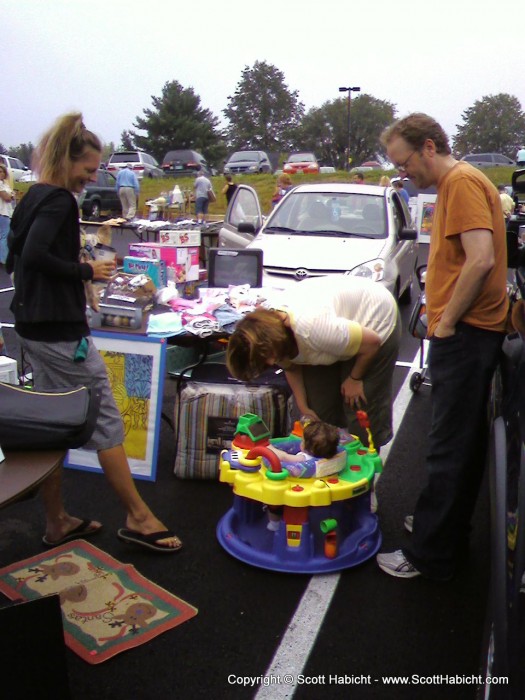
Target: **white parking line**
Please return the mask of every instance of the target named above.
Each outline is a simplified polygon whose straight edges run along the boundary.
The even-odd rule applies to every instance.
[[[312,650],[317,636],[330,605],[340,579],[340,573],[325,575],[316,575],[312,577],[299,603],[295,613],[269,666],[265,673],[266,678],[283,677],[288,674],[296,678],[302,672]],[[381,449],[381,458],[385,464],[399,427],[413,394],[410,388],[410,373],[409,371],[393,403],[393,422],[394,438]],[[253,700],[285,700],[293,697],[297,685],[273,684],[261,686]],[[419,368],[419,351],[409,366],[413,368]]]

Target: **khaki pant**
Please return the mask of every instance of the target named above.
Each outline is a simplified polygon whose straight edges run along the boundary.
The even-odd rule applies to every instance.
[[[137,196],[133,187],[125,186],[119,188],[118,195],[122,205],[122,217],[128,219],[134,219],[136,212],[137,200]]]

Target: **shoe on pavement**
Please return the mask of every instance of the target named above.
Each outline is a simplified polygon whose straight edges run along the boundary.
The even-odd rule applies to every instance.
[[[413,531],[413,515],[407,515],[404,520],[404,526],[406,530],[410,533],[414,532]]]
[[[384,572],[395,577],[404,578],[413,578],[420,575],[420,573],[406,558],[401,550],[397,550],[394,552],[377,554],[376,559],[377,563]]]

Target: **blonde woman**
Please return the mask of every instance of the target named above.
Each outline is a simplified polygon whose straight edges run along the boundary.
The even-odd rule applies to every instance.
[[[5,165],[0,164],[0,264],[5,264],[7,256],[7,240],[12,214],[12,203],[14,198],[14,194],[9,182],[9,174]]]
[[[379,186],[386,187],[391,186],[391,181],[389,177],[385,175],[382,175],[379,181]]]
[[[126,526],[117,532],[119,538],[158,552],[173,553],[182,546],[180,541],[152,512],[137,491],[123,446],[124,435],[122,421],[111,391],[105,365],[91,339],[86,317],[85,280],[108,280],[114,272],[114,264],[105,260],[79,262],[80,238],[78,205],[75,198],[89,182],[95,182],[101,157],[102,146],[99,138],[85,127],[80,112],[62,116],[43,137],[37,151],[39,181],[31,187],[15,210],[11,226],[7,271],[15,273],[15,291],[11,308],[15,317],[15,327],[22,348],[32,367],[35,387],[44,391],[67,386],[85,385],[101,395],[101,405],[95,430],[86,447],[97,451],[99,462],[110,484],[126,510]],[[95,534],[101,527],[100,522],[71,516],[64,508],[60,469],[41,486],[46,515],[46,527],[43,543],[47,546],[55,546],[71,539]]]

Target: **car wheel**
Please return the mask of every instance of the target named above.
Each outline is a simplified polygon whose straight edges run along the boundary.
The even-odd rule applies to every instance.
[[[100,218],[101,214],[101,205],[99,201],[95,200],[93,202],[92,200],[89,210],[89,216],[92,218],[96,219]]]

